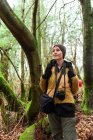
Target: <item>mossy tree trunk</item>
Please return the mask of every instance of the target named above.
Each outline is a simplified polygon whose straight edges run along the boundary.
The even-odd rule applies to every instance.
[[[11,8],[10,7],[6,0],[0,0],[0,17],[2,20],[6,25],[13,35],[17,40],[21,46],[24,51],[25,54],[27,58],[29,66],[31,79],[32,85],[31,84],[32,88],[32,100],[30,108],[28,112],[29,121],[32,121],[37,114],[38,114],[39,108],[39,99],[40,91],[39,86],[40,72],[40,68],[39,70],[40,65],[40,61],[36,45],[36,43],[35,39],[31,33],[28,29],[15,14]]]
[[[0,65],[1,68],[0,69],[3,74],[4,77],[7,81],[8,79],[8,75],[9,65],[9,61],[7,57],[9,55],[8,52],[9,54],[9,49],[6,49],[0,48],[1,54],[1,67]],[[6,54],[7,54],[7,55],[6,56]]]
[[[82,8],[83,20],[83,43],[84,41],[83,48],[83,58],[84,74],[84,89],[85,93],[84,94],[83,109],[88,112],[91,110],[93,110],[93,11],[91,5],[91,0],[80,0]]]
[[[24,107],[23,108],[24,104],[25,103],[22,103],[19,99],[18,100],[16,95],[8,83],[4,78],[1,73],[0,75],[0,92],[1,90],[4,94],[4,96],[8,103],[8,106],[9,110],[18,111],[22,110],[20,111],[22,111]]]
[[[23,49],[21,47],[21,80],[22,78],[21,87],[21,98],[24,102],[25,98],[25,93],[24,82],[25,78],[24,80],[25,76],[24,78],[25,70],[24,68],[25,64],[25,57]],[[25,0],[21,0],[21,11],[22,15],[21,16],[23,23],[25,23]]]
[[[37,15],[38,3],[39,0],[34,0],[35,3],[34,6],[32,18],[32,29],[33,35],[35,38],[36,40],[36,27],[37,19]]]
[[[40,1],[39,1],[37,13],[37,30],[36,28],[37,32],[37,40],[38,48],[39,56],[41,59],[41,28],[39,27],[38,29],[38,25],[39,26],[41,22],[40,11]]]

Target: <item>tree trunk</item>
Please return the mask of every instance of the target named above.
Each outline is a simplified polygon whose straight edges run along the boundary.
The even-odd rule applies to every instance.
[[[91,0],[80,0],[82,8],[82,9],[84,28],[83,33],[84,31],[83,40],[84,41],[83,48],[83,58],[84,74],[84,82],[85,86],[84,84],[85,89],[84,89],[85,91],[83,104],[84,110],[88,112],[92,109],[93,109],[93,14],[91,4]]]
[[[35,0],[34,9],[33,8],[33,13],[32,26],[33,35],[35,38],[36,40],[36,21],[37,17],[36,19],[37,15],[37,11],[38,5],[38,0]]]
[[[4,96],[8,103],[9,110],[18,111],[23,110],[23,105],[22,103],[19,99],[18,100],[16,95],[11,88],[8,83],[0,73],[0,89],[4,94]]]
[[[9,55],[8,52],[9,54],[9,49],[5,49],[1,48],[3,49],[0,48],[1,52],[1,68],[0,68],[2,73],[3,73],[4,78],[7,80],[8,80],[8,75],[9,65],[9,61],[6,55],[6,54]]]
[[[37,30],[37,40],[38,50],[39,56],[41,59],[41,29],[40,26]],[[37,26],[39,26],[41,22],[40,13],[40,1],[39,1],[37,15]]]
[[[24,81],[24,72],[25,74],[24,70],[25,58],[25,57],[23,49],[21,47],[21,80],[22,78],[21,87],[21,98],[24,102],[25,98],[25,94]],[[22,17],[21,15],[23,23],[25,23],[24,12],[25,14],[25,0],[21,0],[21,5]]]
[[[6,0],[0,0],[0,16],[3,21],[6,25],[13,35],[17,40],[23,49],[26,55],[28,61],[30,72],[31,79],[32,85],[32,103],[30,108],[30,112],[28,111],[29,116],[28,116],[30,119],[31,122],[33,117],[33,119],[35,118],[32,116],[36,116],[39,110],[39,99],[40,91],[39,87],[40,71],[40,61],[37,49],[35,40],[33,36],[23,23],[24,22],[21,22],[10,7]]]

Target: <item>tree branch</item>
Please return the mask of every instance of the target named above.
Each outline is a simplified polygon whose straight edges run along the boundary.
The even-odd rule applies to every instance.
[[[37,26],[36,30],[39,28],[46,19],[53,7],[57,1],[58,0],[55,0],[55,1],[51,7],[50,8],[47,14],[40,24]]]

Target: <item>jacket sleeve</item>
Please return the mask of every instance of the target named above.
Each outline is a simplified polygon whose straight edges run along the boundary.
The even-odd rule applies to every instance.
[[[41,75],[40,79],[40,83],[39,84],[40,88],[44,94],[45,90],[46,92],[46,85],[47,87],[46,83],[46,79],[43,79]]]
[[[68,71],[72,71],[70,75],[70,77],[68,74],[69,80],[71,87],[72,94],[76,94],[79,88],[78,82],[78,78],[76,69],[74,65],[72,63],[72,67],[68,68]],[[71,68],[71,69],[70,70],[70,68]]]
[[[71,89],[73,94],[77,93],[78,89],[79,89],[78,80],[77,74],[76,76],[75,76],[71,78],[72,82],[72,86]]]

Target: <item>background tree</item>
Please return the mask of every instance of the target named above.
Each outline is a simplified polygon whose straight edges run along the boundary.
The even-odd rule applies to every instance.
[[[6,80],[8,80],[8,75],[9,65],[9,61],[7,57],[9,52],[9,48],[5,49],[1,47],[0,50],[1,58],[0,62],[1,60],[1,66],[0,67],[1,71],[3,74]]]
[[[85,92],[84,96],[83,107],[84,111],[88,112],[88,114],[91,110],[92,109],[93,111],[93,13],[91,5],[91,0],[80,0],[82,8],[83,22],[83,59],[84,75],[84,88]]]
[[[25,98],[25,94],[24,81],[24,77],[25,73],[24,75],[25,71],[24,67],[25,63],[25,57],[23,49],[21,47],[21,82],[22,80],[21,85],[21,99],[24,100]],[[23,23],[25,23],[25,0],[21,0],[21,9],[22,13],[21,11],[22,15],[22,17],[21,15]]]
[[[39,110],[39,96],[40,92],[39,87],[38,83],[39,85],[40,72],[39,68],[40,64],[39,56],[37,50],[35,39],[33,36],[26,27],[18,18],[14,13],[12,9],[10,7],[6,0],[0,0],[0,16],[3,21],[15,37],[18,41],[19,43],[22,47],[24,51],[28,61],[30,72],[32,87],[32,100],[31,105],[28,111],[28,115],[29,121],[32,121],[38,112]],[[12,20],[12,25],[11,23]],[[22,35],[23,33],[23,37]],[[36,60],[38,61],[35,61]]]

